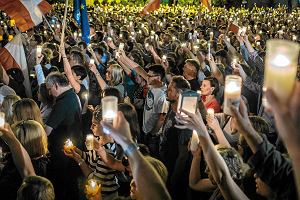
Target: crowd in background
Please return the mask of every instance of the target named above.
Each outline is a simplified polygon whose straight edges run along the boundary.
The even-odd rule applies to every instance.
[[[1,111],[5,113],[6,126],[0,127],[1,141],[0,199],[31,199],[35,195],[42,199],[221,199],[297,199],[300,187],[299,168],[300,120],[300,92],[299,83],[300,73],[298,65],[296,85],[288,104],[281,105],[272,91],[263,91],[266,42],[270,39],[282,39],[299,43],[300,33],[300,11],[297,7],[288,13],[286,7],[270,8],[214,8],[209,12],[205,7],[193,6],[165,6],[143,17],[139,15],[140,6],[106,5],[89,8],[90,44],[83,42],[80,28],[73,19],[71,6],[68,13],[64,44],[60,44],[64,4],[54,4],[54,8],[46,17],[47,21],[22,34],[30,77],[32,97],[25,96],[24,77],[20,69],[0,70],[0,95]],[[239,109],[231,107],[232,116],[223,113],[225,78],[228,74],[242,77],[242,98]],[[178,114],[177,109],[179,94],[187,89],[201,94],[195,114],[184,111],[187,117]],[[102,121],[101,98],[113,95],[118,98],[118,113],[113,126]],[[17,35],[18,31],[5,13],[0,12],[0,46],[3,47]],[[86,194],[86,182],[92,179],[102,184],[97,194]],[[91,132],[94,136],[93,150],[86,150],[85,139]],[[63,151],[66,139],[71,140],[76,147]],[[199,141],[195,148],[190,148],[194,130]],[[266,96],[271,107],[265,108],[263,102]],[[207,109],[213,109],[215,114],[208,114]],[[41,54],[37,55],[37,48],[41,48]]]

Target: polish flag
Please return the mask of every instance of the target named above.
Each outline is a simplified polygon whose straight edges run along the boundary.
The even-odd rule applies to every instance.
[[[151,0],[143,9],[140,13],[140,16],[144,16],[150,13],[151,12],[156,10],[159,9],[160,5],[160,0]]]
[[[0,49],[0,63],[4,68],[6,70],[13,68],[17,68],[21,69],[22,72],[24,77],[24,81],[23,83],[25,87],[27,97],[31,97],[32,96],[30,83],[29,79],[29,75],[25,53],[22,41],[22,37],[23,37],[20,32],[19,34],[15,36],[13,40],[8,43],[4,47]]]
[[[49,12],[52,8],[52,7],[49,3],[44,0],[1,0],[0,3],[0,10],[1,10],[7,13],[10,18],[15,20],[16,25],[22,33],[30,29],[39,24],[43,21],[43,15]]]
[[[209,10],[207,11],[211,11],[212,10],[210,2],[210,0],[201,0],[201,3]]]

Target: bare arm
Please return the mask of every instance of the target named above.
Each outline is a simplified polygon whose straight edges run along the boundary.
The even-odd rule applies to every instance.
[[[96,64],[90,64],[89,67],[90,65],[90,70],[94,73],[99,85],[102,90],[104,90],[107,86],[106,82],[104,80],[101,75],[98,71],[95,65]]]
[[[20,142],[18,140],[12,131],[9,125],[7,124],[6,123],[4,127],[0,127],[0,131],[4,134],[1,137],[6,141],[9,147],[12,154],[13,160],[20,174],[23,178],[27,176],[35,176],[35,172],[30,158],[27,152]]]
[[[194,190],[206,192],[214,190],[216,187],[216,186],[212,184],[210,180],[207,178],[201,178],[200,169],[201,154],[202,148],[201,150],[200,144],[195,152],[192,152],[193,156],[193,158],[190,170],[189,179],[189,186]]]
[[[222,146],[229,147],[231,146],[224,135],[224,134],[222,130],[216,117],[213,116],[215,115],[208,114],[206,118],[208,126],[212,129],[213,129],[214,132],[216,136],[218,141]]]
[[[75,79],[72,73],[71,67],[69,62],[66,56],[65,49],[64,45],[61,45],[60,50],[63,61],[64,67],[64,71],[71,85],[74,89],[76,93],[79,93],[80,89],[80,85]]]
[[[216,65],[216,64],[212,55],[211,54],[209,58],[207,58],[207,59],[209,63],[209,67],[210,66],[212,71],[211,71],[214,76],[219,82],[220,84],[224,85],[225,81],[225,79],[222,73]]]

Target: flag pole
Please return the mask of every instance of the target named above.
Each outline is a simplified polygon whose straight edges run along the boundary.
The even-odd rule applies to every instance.
[[[61,37],[60,46],[63,44],[65,35],[66,20],[68,8],[68,0],[66,0],[65,3],[65,8],[63,22],[62,32]],[[59,52],[59,63],[61,59],[61,54]]]
[[[54,34],[54,31],[48,21],[44,14],[43,15],[42,14],[43,18],[46,22],[52,33]]]

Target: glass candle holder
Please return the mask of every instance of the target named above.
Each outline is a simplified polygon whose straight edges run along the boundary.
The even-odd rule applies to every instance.
[[[290,96],[292,92],[294,85],[295,85],[297,69],[299,53],[300,45],[297,43],[285,40],[279,40],[273,39],[275,40],[268,40],[266,47],[267,47],[266,54],[264,82],[264,87],[267,89],[271,88],[277,97],[282,103],[286,103]]]
[[[36,50],[36,56],[39,57],[41,56],[42,52],[42,46],[41,45],[37,45]]]
[[[86,137],[86,139],[85,144],[88,151],[90,151],[94,149],[94,136],[92,134],[88,134]]]
[[[86,184],[85,187],[86,194],[93,196],[97,194],[99,191],[101,187],[101,185],[97,180],[93,179],[89,179]]]
[[[232,75],[228,75],[230,76],[226,76],[225,82],[224,101],[224,110],[223,108],[224,113],[228,115],[232,115],[230,108],[231,104],[232,105],[238,108],[240,103],[241,89],[242,80],[240,76]]]
[[[103,121],[110,123],[113,123],[113,121],[117,114],[118,108],[118,101],[117,97],[113,96],[107,96],[101,99],[102,106],[102,113]]]

